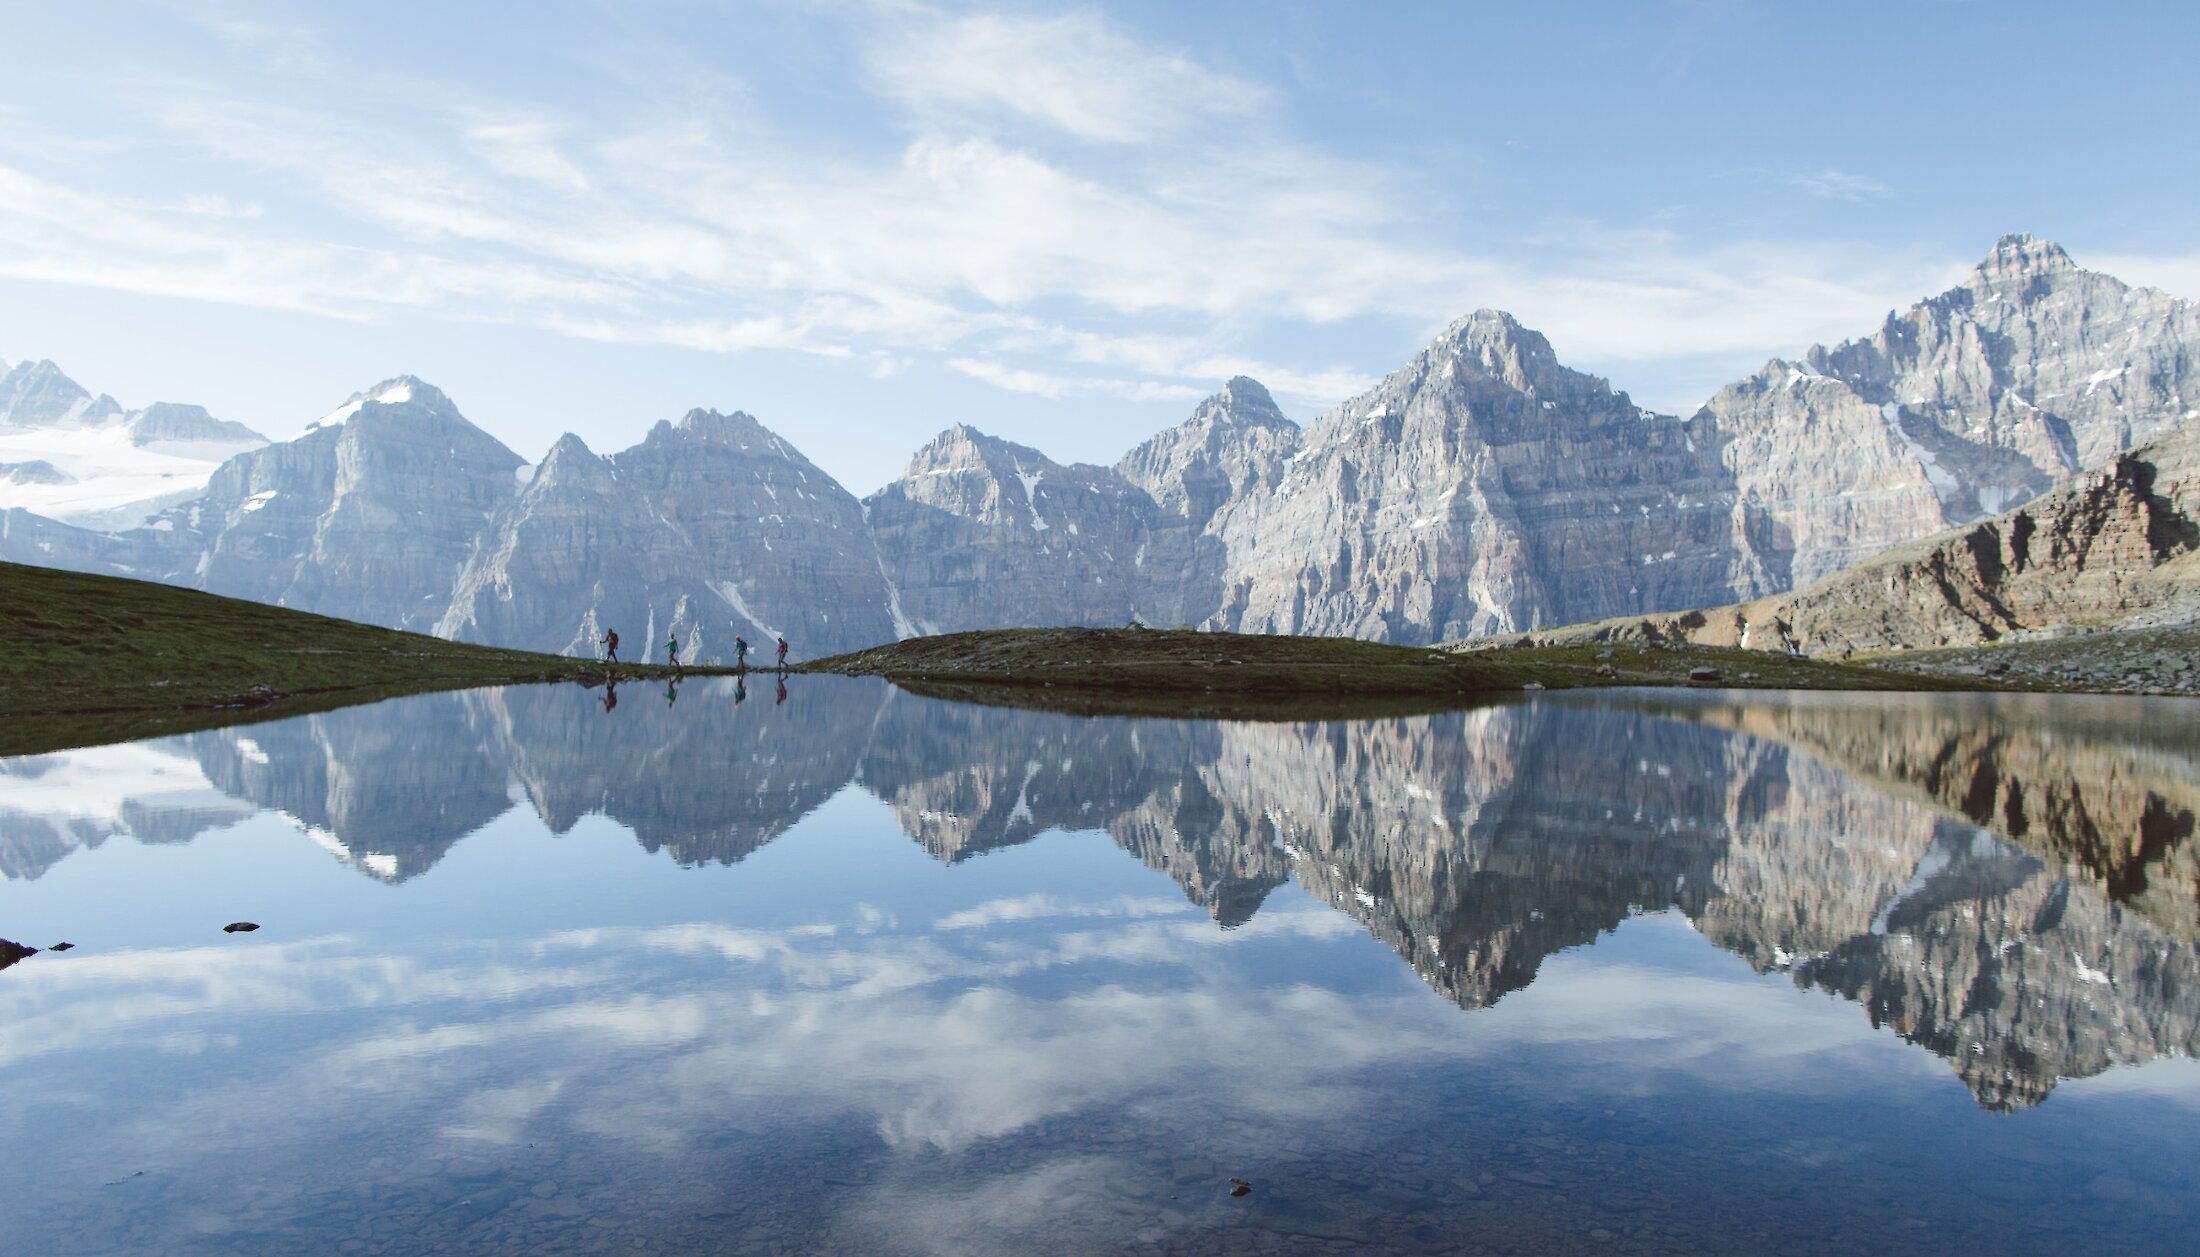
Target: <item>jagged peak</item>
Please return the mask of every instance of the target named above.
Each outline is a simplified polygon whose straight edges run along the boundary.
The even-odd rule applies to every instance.
[[[900,478],[908,479],[938,471],[983,468],[1001,475],[1022,470],[1056,469],[1060,466],[1040,451],[982,431],[966,423],[955,422],[914,453]]]
[[[165,440],[184,441],[212,441],[265,444],[268,438],[245,424],[216,418],[202,406],[194,404],[157,401],[126,417],[133,442],[141,445]]]
[[[438,389],[414,376],[407,374],[389,378],[365,390],[352,394],[343,405],[308,424],[292,440],[318,432],[340,428],[369,404],[386,405],[417,404],[462,420],[455,405]]]
[[[2042,273],[2060,273],[2073,272],[2078,269],[2065,250],[2054,242],[2024,233],[2011,233],[1999,238],[1987,256],[1974,269],[1974,273],[1985,277],[2026,276]]]
[[[1183,426],[1194,427],[1212,423],[1247,424],[1264,427],[1287,426],[1295,429],[1297,425],[1284,415],[1265,386],[1249,376],[1238,375],[1230,378],[1218,392],[1203,400]]]
[[[690,408],[673,426],[679,431],[708,436],[722,436],[729,433],[768,432],[758,419],[746,412],[738,410],[724,414],[711,408]]]

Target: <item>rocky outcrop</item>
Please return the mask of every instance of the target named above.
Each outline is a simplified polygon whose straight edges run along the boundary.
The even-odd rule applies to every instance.
[[[1686,613],[1575,626],[1537,640],[1607,640],[1646,637],[1833,655],[1990,642],[2076,626],[2189,624],[2200,617],[2200,420],[2185,422],[2137,450],[2115,455],[2102,469],[2082,474],[2048,495],[1997,518],[1893,549],[1799,590],[1740,604]]]
[[[592,655],[605,628],[620,630],[627,659],[658,650],[667,632],[680,638],[685,660],[732,662],[736,634],[763,651],[782,633],[802,658],[855,649],[895,638],[893,600],[856,499],[784,441],[746,414],[692,411],[678,423],[659,423],[640,445],[606,458],[595,455],[575,436],[561,438],[523,491],[496,515],[459,577],[450,608],[435,629],[443,636],[557,652]]]
[[[1714,433],[1722,464],[1734,482],[1736,533],[1744,541],[1731,582],[1743,599],[1811,583],[1889,547],[2006,511],[2190,417],[2200,405],[2200,306],[2079,269],[2060,247],[2028,236],[2005,236],[1961,285],[1889,318],[1874,335],[1829,349],[1814,347],[1797,362],[1777,361],[1719,392],[1695,418]]]

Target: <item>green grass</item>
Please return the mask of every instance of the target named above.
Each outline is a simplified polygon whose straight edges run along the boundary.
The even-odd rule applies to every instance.
[[[1130,629],[1051,628],[977,631],[920,638],[816,661],[803,670],[886,677],[907,689],[931,696],[1078,713],[1267,719],[1300,719],[1399,714],[1455,707],[1533,686],[1551,689],[1630,685],[1689,685],[1693,669],[1713,668],[1721,686],[1863,690],[1976,689],[1977,679],[1903,675],[1873,667],[1712,647],[1564,646],[1450,650],[1385,645],[1352,639]]]
[[[281,717],[423,691],[496,684],[600,678],[604,669],[591,661],[459,643],[146,582],[0,562],[0,754],[21,754]],[[620,676],[656,676],[670,669],[639,666],[619,669]]]

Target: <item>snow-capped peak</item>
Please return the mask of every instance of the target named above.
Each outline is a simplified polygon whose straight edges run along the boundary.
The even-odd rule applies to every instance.
[[[351,419],[368,403],[389,404],[401,404],[412,400],[415,381],[411,376],[401,376],[378,385],[369,390],[353,394],[345,404],[307,425],[291,439],[298,439],[318,431],[340,427]]]

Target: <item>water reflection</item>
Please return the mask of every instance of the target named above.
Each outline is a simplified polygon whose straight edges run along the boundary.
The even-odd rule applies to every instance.
[[[1253,923],[1274,891],[1292,880],[1372,934],[1462,1009],[1480,1009],[1528,986],[1554,954],[1591,942],[1645,913],[1673,910],[1753,969],[1855,1002],[1872,1021],[1947,1059],[1983,1107],[2009,1111],[2039,1104],[2058,1081],[2200,1047],[2200,967],[2194,952],[2200,871],[2191,837],[2200,795],[2200,725],[2186,703],[1932,697],[1639,695],[1626,700],[1549,700],[1366,723],[1256,724],[1089,719],[921,700],[874,684],[778,682],[775,704],[756,705],[743,681],[693,681],[665,690],[666,702],[614,704],[613,694],[547,686],[440,695],[150,743],[16,759],[0,766],[0,871],[35,879],[76,850],[119,836],[170,843],[272,808],[363,874],[394,884],[423,875],[469,836],[522,801],[554,835],[601,815],[684,866],[741,863],[853,783],[888,806],[908,838],[950,866],[1058,830],[1102,831],[1230,930]]]

